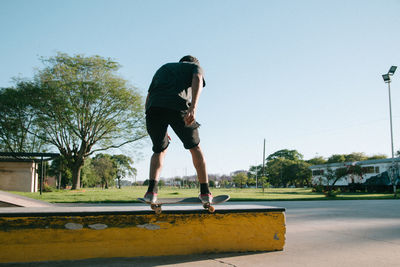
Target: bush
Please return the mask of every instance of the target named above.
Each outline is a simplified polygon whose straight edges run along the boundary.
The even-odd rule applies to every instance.
[[[46,183],[43,185],[42,191],[43,189],[43,192],[52,192],[56,189],[50,186]]]
[[[327,190],[323,191],[323,192],[326,197],[332,197],[332,198],[337,196],[337,194],[338,194],[342,191],[338,190]]]
[[[312,188],[312,192],[322,193],[324,190],[324,186],[320,185],[316,185],[318,186],[315,186]]]

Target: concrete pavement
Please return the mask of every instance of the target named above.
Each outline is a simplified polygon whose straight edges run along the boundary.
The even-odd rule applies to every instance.
[[[3,191],[0,190],[0,208],[3,207],[41,207],[41,208],[54,206],[53,205],[47,202],[42,201],[18,195]]]
[[[277,202],[252,202],[248,204],[285,207],[287,224],[286,244],[284,251],[265,253],[235,253],[200,255],[157,257],[102,259],[24,264],[18,264],[18,266],[278,266],[377,266],[400,266],[400,200],[368,200],[352,201],[299,201]],[[240,204],[231,201],[230,205]],[[17,266],[13,264],[7,264],[11,266]]]

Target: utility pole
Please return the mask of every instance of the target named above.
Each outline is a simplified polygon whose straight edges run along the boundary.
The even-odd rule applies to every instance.
[[[392,162],[391,166],[388,170],[388,173],[393,186],[394,197],[395,196],[396,198],[396,191],[397,179],[395,179],[395,170],[394,153],[393,136],[392,115],[391,94],[391,87],[390,89],[391,77],[395,72],[397,68],[397,66],[391,66],[387,74],[382,75],[384,82],[388,84],[389,105],[390,117],[390,123],[391,143],[391,154]]]
[[[257,162],[255,166],[256,170],[255,173],[256,171],[256,190],[258,187],[258,170],[257,166],[258,168],[257,164]]]
[[[265,175],[265,143],[266,141],[264,137],[263,153],[263,166],[262,175],[263,173],[262,180],[262,186],[263,192],[263,194],[265,189],[264,188],[265,181],[264,183]]]

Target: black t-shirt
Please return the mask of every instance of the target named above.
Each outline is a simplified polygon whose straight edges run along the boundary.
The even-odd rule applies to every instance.
[[[161,107],[181,111],[187,110],[190,105],[192,94],[191,86],[193,74],[200,73],[204,78],[204,74],[202,68],[198,64],[186,62],[180,63],[168,63],[159,68],[155,74],[148,91],[149,92],[149,96],[146,108],[146,112],[151,107]],[[205,85],[205,81],[203,77],[203,88]]]

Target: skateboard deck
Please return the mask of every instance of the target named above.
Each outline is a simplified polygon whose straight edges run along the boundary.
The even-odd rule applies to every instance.
[[[221,195],[213,197],[212,203],[205,203],[204,205],[198,197],[182,198],[160,198],[154,203],[147,202],[144,198],[138,198],[138,201],[150,205],[152,210],[154,210],[156,214],[160,214],[162,211],[161,206],[165,204],[167,205],[170,204],[202,204],[205,209],[212,213],[215,211],[214,205],[222,203],[228,201],[230,197],[229,195]]]

